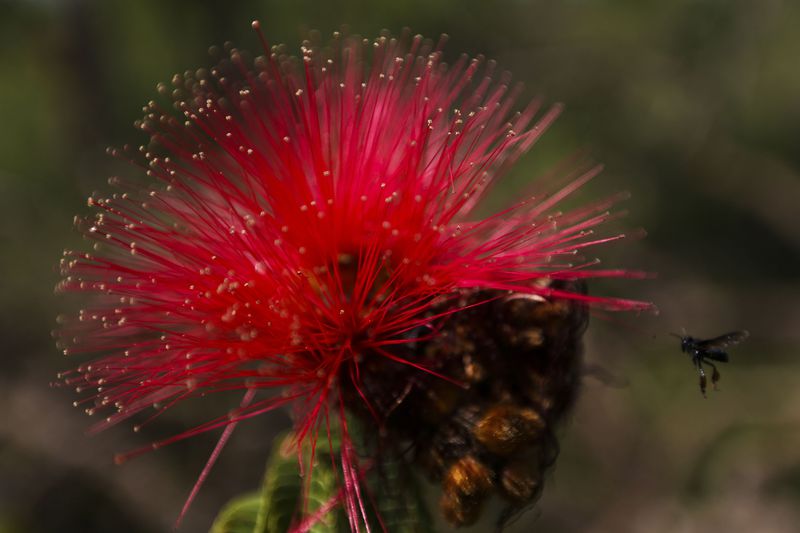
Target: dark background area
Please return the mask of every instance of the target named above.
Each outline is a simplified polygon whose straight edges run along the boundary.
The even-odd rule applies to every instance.
[[[647,238],[611,245],[601,252],[606,263],[658,272],[656,280],[604,283],[593,290],[656,302],[661,315],[596,317],[586,336],[587,360],[629,382],[619,389],[588,378],[582,398],[564,434],[561,458],[539,505],[510,528],[514,531],[595,532],[795,531],[800,520],[800,365],[798,361],[800,278],[800,3],[787,1],[681,0],[666,2],[565,0],[560,2],[515,0],[339,1],[179,1],[0,0],[0,353],[0,533],[70,531],[167,532],[214,443],[214,435],[195,438],[116,467],[112,456],[204,420],[209,404],[184,406],[138,435],[123,426],[91,438],[84,434],[91,420],[72,406],[73,393],[48,387],[56,372],[78,364],[59,355],[49,334],[57,316],[74,304],[53,294],[61,249],[84,246],[72,227],[72,216],[86,212],[86,197],[118,169],[104,147],[144,141],[132,127],[159,81],[168,81],[174,72],[210,65],[207,47],[230,40],[245,49],[258,50],[249,22],[258,17],[270,39],[296,49],[309,28],[329,34],[346,23],[352,32],[372,37],[384,27],[397,34],[405,25],[429,37],[450,33],[447,55],[484,53],[526,83],[526,94],[566,103],[566,113],[505,181],[494,200],[498,205],[538,171],[582,147],[607,166],[604,174],[579,194],[583,200],[623,189],[632,193],[624,226],[647,228]],[[225,501],[258,485],[274,434],[288,423],[285,414],[275,413],[241,425],[186,521],[185,531],[204,531]],[[732,352],[732,363],[722,368],[721,390],[703,401],[691,363],[668,334],[685,328],[697,336],[713,336],[732,329],[749,328],[752,338]]]

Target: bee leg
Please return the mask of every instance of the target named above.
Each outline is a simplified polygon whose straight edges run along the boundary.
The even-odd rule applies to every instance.
[[[701,392],[704,398],[706,398],[706,391],[707,381],[705,373],[701,363],[700,359],[696,359],[695,364],[699,374],[699,384]]]
[[[704,361],[704,363],[710,366],[713,370],[711,379],[714,390],[718,390],[717,385],[718,381],[720,380],[721,376],[717,368],[713,363],[706,361]]]

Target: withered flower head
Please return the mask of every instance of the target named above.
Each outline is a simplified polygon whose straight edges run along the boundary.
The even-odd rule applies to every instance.
[[[265,55],[252,60],[235,48],[214,68],[177,75],[158,90],[173,107],[150,101],[138,127],[150,137],[148,146],[112,152],[139,165],[150,180],[139,184],[112,177],[113,194],[88,198],[95,213],[77,224],[95,246],[91,251],[66,251],[60,290],[86,294],[87,305],[61,328],[65,353],[92,359],[62,377],[62,382],[93,393],[79,402],[101,417],[95,428],[104,429],[157,404],[156,416],[180,401],[220,391],[241,390],[246,396],[238,410],[146,448],[153,448],[245,419],[290,402],[295,407],[297,442],[326,438],[333,418],[341,435],[342,502],[354,531],[367,520],[362,485],[364,463],[350,444],[346,413],[352,413],[399,440],[418,441],[414,457],[443,482],[442,512],[455,525],[473,521],[485,495],[496,489],[519,506],[538,495],[541,471],[554,459],[551,428],[574,398],[580,338],[587,304],[618,310],[645,309],[648,303],[586,295],[581,279],[595,277],[635,277],[629,270],[597,270],[595,261],[580,259],[584,249],[623,237],[593,233],[609,218],[614,198],[596,201],[580,209],[560,213],[558,204],[599,172],[599,167],[576,167],[557,185],[483,219],[474,210],[502,173],[542,135],[559,113],[560,106],[541,108],[538,101],[515,113],[517,92],[490,62],[462,57],[450,66],[443,62],[441,47],[419,37],[363,39],[336,35],[327,46],[305,41],[299,59],[265,43]]]

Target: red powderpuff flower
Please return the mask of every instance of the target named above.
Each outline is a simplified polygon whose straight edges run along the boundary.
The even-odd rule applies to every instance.
[[[328,47],[304,43],[300,59],[268,46],[259,32],[266,55],[249,62],[236,48],[215,68],[174,76],[172,89],[160,85],[160,92],[171,95],[176,112],[150,102],[138,127],[150,136],[150,145],[131,157],[155,182],[147,187],[111,178],[118,191],[109,197],[90,197],[95,215],[78,222],[86,236],[95,241],[94,252],[65,252],[61,290],[91,294],[91,303],[63,328],[67,353],[93,356],[93,361],[61,376],[66,384],[97,392],[85,399],[89,412],[105,413],[94,429],[104,429],[157,404],[156,416],[182,400],[220,391],[242,390],[246,395],[239,410],[145,448],[149,450],[214,428],[228,427],[208,467],[236,422],[291,402],[297,409],[296,432],[298,442],[329,432],[331,417],[338,418],[342,434],[342,500],[354,530],[365,519],[359,466],[348,440],[342,396],[359,396],[368,407],[371,399],[359,386],[363,361],[382,357],[424,373],[436,373],[402,347],[422,331],[434,336],[441,321],[462,308],[458,298],[473,288],[568,298],[611,309],[637,310],[649,304],[562,291],[541,280],[637,276],[629,271],[592,269],[596,262],[572,262],[579,251],[623,236],[593,237],[593,229],[608,220],[614,197],[568,213],[557,212],[558,204],[599,172],[599,167],[571,174],[555,191],[528,199],[485,219],[475,218],[475,207],[500,175],[541,136],[560,112],[558,105],[540,112],[539,101],[514,114],[515,90],[509,91],[505,74],[494,83],[494,63],[463,57],[448,67],[440,50],[419,37],[399,40],[384,36],[372,41],[336,36]]]

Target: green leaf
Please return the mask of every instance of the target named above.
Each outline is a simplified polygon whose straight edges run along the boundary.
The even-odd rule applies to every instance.
[[[299,471],[297,455],[290,445],[290,436],[284,436],[278,442],[267,465],[260,495],[261,504],[254,533],[287,531],[299,505],[302,492],[302,480]]]
[[[215,520],[210,530],[210,533],[254,533],[256,524],[257,515],[261,506],[261,499],[259,493],[252,493],[237,498],[228,503],[219,514]]]
[[[286,435],[280,438],[267,464],[261,491],[236,498],[224,507],[212,526],[211,533],[285,533],[298,515],[305,487],[298,463],[298,458],[292,435]],[[337,495],[339,487],[331,462],[331,451],[326,439],[317,448],[312,475],[307,494],[306,511],[310,516]],[[340,506],[336,506],[309,529],[311,533],[334,533],[348,530],[346,518]],[[306,466],[310,460],[310,445],[303,444],[303,459]],[[334,440],[333,453],[338,456],[338,441]]]
[[[337,474],[333,464],[339,468],[340,441],[336,430],[329,444],[326,436],[318,441],[309,483],[301,476],[293,434],[287,434],[279,438],[268,462],[260,492],[239,497],[225,506],[213,525],[211,533],[285,533],[302,512],[307,516],[311,516],[337,496],[341,489],[341,471]],[[403,533],[432,533],[432,520],[423,502],[422,491],[405,463],[398,459],[387,459],[380,462],[380,467],[366,476],[383,523],[389,531]],[[337,505],[310,527],[310,533],[335,533],[349,530],[349,524],[342,506]],[[368,499],[365,495],[371,527],[380,531],[380,523]],[[311,445],[307,442],[302,445],[302,457],[307,469],[311,454]],[[307,498],[303,501],[304,491]]]

